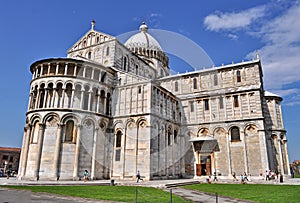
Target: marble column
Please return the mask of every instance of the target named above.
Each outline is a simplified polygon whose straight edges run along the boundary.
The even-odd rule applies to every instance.
[[[92,180],[96,179],[95,171],[96,169],[96,156],[97,144],[97,140],[98,128],[95,128],[93,138],[93,143],[92,158],[91,174],[91,178]]]
[[[51,74],[50,73],[51,65],[52,64],[48,63],[48,66],[47,75]]]
[[[281,145],[282,145],[281,141],[282,143],[281,139],[278,139],[277,143],[278,143],[279,158],[280,160],[279,161],[279,165],[281,174],[284,174],[283,159],[282,154],[282,150]]]
[[[35,168],[34,175],[35,173],[34,178],[37,180],[39,180],[39,172],[41,161],[42,150],[43,146],[44,132],[45,128],[45,124],[40,123],[39,126],[39,134],[37,146],[38,146],[37,152],[37,156]]]
[[[84,90],[81,90],[81,96],[80,100],[81,98],[80,105],[80,109],[83,109],[84,101]]]
[[[64,88],[62,88],[62,92],[61,103],[59,106],[60,108],[64,108],[65,92],[67,90]]]
[[[48,91],[49,91],[48,88],[44,88],[44,99],[43,97],[44,101],[43,99],[43,104],[42,108],[47,108],[46,101],[47,101]],[[42,92],[41,93],[42,95]]]
[[[67,76],[68,67],[68,63],[65,63],[64,71],[64,75]]]
[[[40,96],[40,89],[38,89],[37,92],[37,97],[35,101],[34,108],[35,109],[37,109],[39,104]]]
[[[80,149],[80,145],[81,129],[82,126],[81,125],[77,125],[77,136],[76,141],[75,154],[74,159],[73,176],[73,180],[78,180],[79,176],[78,177],[79,169],[79,161]]]
[[[88,94],[88,110],[91,111],[91,100],[92,92],[89,91]]]
[[[97,95],[97,99],[96,103],[97,101],[96,106],[96,112],[99,113],[99,107],[100,103],[99,105],[100,99],[100,94],[98,89],[96,95],[97,93],[96,97]]]
[[[44,67],[42,63],[41,65],[40,78],[43,74]]]
[[[228,172],[229,172],[228,176],[232,174],[231,158],[230,141],[230,138],[228,133],[226,133],[227,150],[227,155],[228,159],[227,157],[228,165]]]
[[[69,108],[73,108],[74,95],[75,89],[72,89],[71,98],[70,104]]]
[[[247,151],[247,144],[246,137],[247,139],[245,132],[243,131],[241,131],[241,137],[243,137],[244,141],[243,139],[244,143],[244,150],[243,148],[244,152],[244,164],[245,170],[243,170],[247,173],[251,172],[249,170],[248,158]]]
[[[86,77],[86,66],[84,66],[83,69],[83,73],[82,77]]]
[[[94,77],[94,71],[95,71],[93,67],[92,69],[91,78],[93,81]]]
[[[50,104],[50,108],[53,108],[54,107],[54,103],[56,102],[54,102],[56,98],[57,92],[55,88],[52,88],[52,98]]]
[[[58,75],[59,67],[59,63],[57,63],[56,66],[55,75]]]
[[[76,76],[77,68],[77,64],[75,64],[73,76]]]
[[[32,107],[33,94],[32,91],[29,95],[29,100],[27,110],[28,112]]]
[[[62,136],[62,132],[63,124],[59,123],[58,126],[56,135],[56,139],[54,155],[53,166],[53,173],[54,171],[53,176],[54,180],[59,180],[59,178],[60,174],[58,173],[59,169],[59,159],[61,147]]]
[[[21,178],[21,179],[25,176],[26,172],[27,163],[28,155],[28,151],[30,142],[30,138],[32,127],[30,124],[26,124],[25,128],[24,129],[24,135],[23,140],[21,153],[21,157],[19,171],[19,178]]]

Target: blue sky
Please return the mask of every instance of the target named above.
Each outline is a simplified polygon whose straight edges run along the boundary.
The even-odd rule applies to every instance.
[[[217,66],[234,62],[239,62],[252,58],[254,53],[258,50],[262,61],[264,76],[264,85],[266,89],[283,97],[283,110],[284,122],[287,132],[290,162],[296,159],[300,159],[300,149],[298,145],[300,138],[297,127],[300,123],[300,78],[299,74],[300,56],[300,2],[296,0],[276,0],[266,1],[262,0],[242,1],[238,0],[218,1],[199,1],[195,0],[187,1],[160,1],[156,0],[148,1],[135,0],[131,1],[76,1],[60,1],[56,0],[48,1],[26,0],[28,1],[7,1],[1,2],[0,22],[0,44],[1,70],[0,89],[1,93],[0,104],[0,123],[1,127],[0,140],[0,146],[20,147],[21,145],[29,92],[29,83],[31,79],[29,68],[30,64],[37,60],[52,57],[65,57],[68,49],[86,32],[90,29],[90,21],[95,18],[96,22],[95,29],[116,36],[120,35],[126,32],[137,30],[142,21],[146,21],[149,28],[166,30],[178,33],[190,39],[202,47]],[[171,69],[181,72],[187,70],[186,64],[175,59],[170,63]]]

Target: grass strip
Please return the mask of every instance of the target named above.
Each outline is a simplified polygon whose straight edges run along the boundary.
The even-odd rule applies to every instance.
[[[273,203],[290,202],[288,203],[296,202],[300,202],[300,185],[275,185],[253,184],[196,184],[192,185],[183,186],[183,188],[188,189],[211,193],[213,194],[218,193],[218,195],[226,196],[241,199],[264,203]]]
[[[29,190],[33,192],[42,192],[62,195],[67,196],[96,199],[101,200],[115,201],[120,202],[136,202],[136,190],[138,191],[137,202],[170,202],[170,193],[164,191],[159,189],[147,187],[123,186],[4,186],[8,188],[19,189],[24,189]],[[190,202],[176,195],[172,195],[172,199],[174,203],[185,202]]]

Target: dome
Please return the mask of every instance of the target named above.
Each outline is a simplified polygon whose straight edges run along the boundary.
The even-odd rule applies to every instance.
[[[156,60],[160,61],[163,65],[167,67],[168,65],[168,61],[169,61],[168,57],[163,51],[160,45],[155,38],[151,36],[148,32],[148,28],[144,21],[139,28],[140,32],[132,36],[125,42],[125,46],[131,51],[145,59],[150,60]]]
[[[132,36],[125,42],[125,46],[129,48],[129,49],[138,48],[144,48],[150,50],[162,51],[162,49],[157,40],[148,33],[148,28],[144,21],[139,29],[140,31],[140,32]]]

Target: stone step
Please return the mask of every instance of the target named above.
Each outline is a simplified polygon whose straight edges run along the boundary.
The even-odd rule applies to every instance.
[[[165,184],[165,187],[168,188],[177,187],[186,185],[199,184],[200,184],[200,181],[188,181],[186,182],[181,182],[169,184]]]

